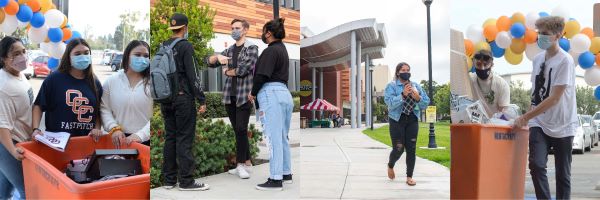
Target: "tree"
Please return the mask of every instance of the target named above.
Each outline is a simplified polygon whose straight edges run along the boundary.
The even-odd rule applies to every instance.
[[[600,109],[600,102],[594,98],[594,89],[591,87],[587,86],[583,87],[581,86],[577,86],[576,89],[577,114],[583,114],[592,115]]]
[[[437,115],[440,116],[444,117],[449,115],[450,113],[450,85],[451,84],[447,83],[446,84],[440,85],[438,89],[434,95],[433,99],[435,103]]]
[[[421,80],[420,83],[421,86],[427,95],[429,95],[429,81],[427,80]],[[435,96],[435,93],[440,86],[439,86],[437,82],[432,80],[432,86],[433,92],[432,96]]]
[[[529,107],[531,103],[531,90],[524,90],[523,87],[523,83],[522,81],[512,82],[511,80],[510,87],[510,100],[511,104],[516,104],[520,109],[521,113],[525,113]]]
[[[213,29],[213,19],[216,12],[207,5],[201,6],[198,5],[198,0],[160,0],[155,3],[155,7],[151,9],[150,16],[151,43],[151,54],[155,54],[158,50],[159,45],[172,36],[172,31],[168,30],[168,23],[171,16],[176,12],[184,14],[188,17],[188,36],[187,40],[192,43],[195,51],[195,58],[199,60],[214,53],[214,50],[208,46],[209,41],[214,38]]]

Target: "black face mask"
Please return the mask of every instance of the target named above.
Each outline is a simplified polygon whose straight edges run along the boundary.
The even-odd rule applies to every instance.
[[[480,79],[485,80],[489,78],[491,68],[488,68],[484,70],[482,70],[475,68],[476,75],[480,78]]]
[[[399,73],[399,75],[398,75],[401,80],[408,81],[410,78],[411,77],[411,73]]]
[[[269,44],[267,42],[267,39],[265,35],[267,33],[263,33],[262,35],[261,33],[261,39],[265,44]]]

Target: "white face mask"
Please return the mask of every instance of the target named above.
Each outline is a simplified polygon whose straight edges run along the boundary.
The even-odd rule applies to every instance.
[[[20,72],[25,70],[27,67],[27,59],[25,55],[19,55],[21,56],[14,57],[11,64],[11,67],[16,70]]]

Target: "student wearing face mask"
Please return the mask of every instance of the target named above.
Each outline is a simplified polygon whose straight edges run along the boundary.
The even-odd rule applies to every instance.
[[[538,45],[541,49],[545,50],[534,57],[531,81],[533,87],[531,105],[528,111],[515,121],[515,127],[529,126],[529,167],[535,190],[537,199],[550,199],[551,197],[548,180],[546,173],[548,150],[552,147],[554,151],[556,186],[556,199],[569,199],[571,190],[570,176],[571,172],[572,150],[573,139],[578,125],[575,85],[575,65],[571,55],[558,46],[558,40],[563,36],[564,21],[562,17],[551,16],[538,19],[535,24],[538,31]]]
[[[495,113],[502,112],[505,107],[509,106],[510,102],[510,89],[508,83],[501,77],[492,72],[492,69],[494,65],[492,54],[489,50],[482,49],[474,53],[473,61],[475,68],[475,73],[470,73],[471,87],[474,96],[474,100],[480,100],[488,116],[490,117]]]
[[[128,44],[124,52],[122,62],[123,69],[109,77],[103,84],[103,93],[101,107],[101,113],[104,129],[108,132],[112,139],[113,144],[119,149],[123,143],[129,145],[132,141],[149,145],[150,133],[150,119],[153,113],[153,101],[150,95],[149,80],[150,73],[149,70],[149,47],[147,43],[143,41],[135,40]]]
[[[253,70],[258,58],[258,46],[245,39],[249,28],[249,24],[246,20],[238,19],[234,19],[231,23],[231,27],[232,31],[231,36],[236,42],[219,54],[214,55],[209,57],[207,61],[210,67],[217,67],[221,65],[226,65],[227,67],[223,69],[226,77],[225,84],[223,90],[223,104],[225,105],[228,116],[235,133],[236,147],[236,155],[237,167],[228,171],[231,174],[237,174],[240,178],[245,179],[249,178],[248,167],[252,165],[248,135],[248,125],[252,107],[252,102],[248,101],[248,95],[252,89],[253,81]]]
[[[293,102],[291,94],[287,87],[289,72],[289,58],[287,50],[282,40],[285,38],[284,18],[280,18],[267,22],[263,27],[261,38],[268,46],[259,57],[256,66],[256,70],[254,74],[254,82],[251,92],[247,98],[252,102],[257,99],[258,116],[263,126],[264,134],[268,142],[267,144],[270,150],[270,160],[269,158],[270,175],[266,182],[255,186],[259,190],[272,190],[281,191],[283,187],[282,183],[292,184],[291,159],[289,141],[288,137],[293,107]]]
[[[46,131],[55,132],[66,132],[71,134],[71,136],[83,136],[88,135],[93,136],[96,141],[102,134],[100,128],[101,124],[100,111],[100,103],[102,95],[102,87],[100,83],[93,72],[91,57],[91,50],[87,42],[84,39],[78,38],[70,41],[67,45],[57,70],[48,76],[43,82],[33,106],[33,132],[32,137],[38,134],[44,134],[39,128],[41,118],[43,113],[45,113],[45,123]]]
[[[33,91],[31,86],[22,71],[26,69],[27,65],[26,49],[20,39],[7,36],[0,41],[0,143],[0,181],[0,199],[11,199],[11,193],[14,199],[25,198],[24,182],[22,169],[23,149],[16,147],[16,143],[27,141],[31,139],[29,134],[32,130],[31,125],[31,111],[33,99]]]
[[[416,144],[418,132],[418,122],[421,111],[425,109],[429,103],[430,99],[418,83],[410,81],[411,74],[410,67],[407,63],[401,62],[396,66],[395,73],[395,79],[386,86],[384,94],[384,100],[388,107],[389,127],[391,141],[393,148],[389,155],[388,170],[388,176],[391,180],[395,179],[394,165],[406,149],[406,154],[407,176],[406,181],[407,185],[412,186],[416,185],[416,181],[413,178],[413,174],[416,157]]]

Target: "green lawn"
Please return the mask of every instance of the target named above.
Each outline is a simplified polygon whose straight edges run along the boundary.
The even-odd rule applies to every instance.
[[[449,168],[450,168],[450,124],[447,122],[439,122],[435,123],[436,143],[439,147],[447,147],[443,150],[432,150],[422,149],[418,147],[427,147],[429,140],[429,123],[419,123],[419,132],[417,140],[416,156],[433,161],[441,164]],[[390,146],[391,142],[389,134],[389,124],[380,128],[372,130],[368,129],[363,131],[363,133],[374,139],[383,143]]]

